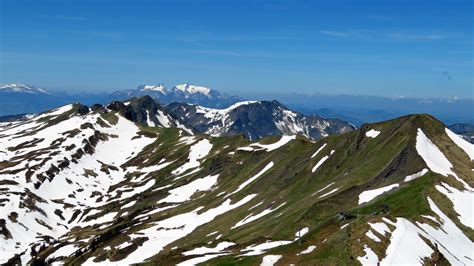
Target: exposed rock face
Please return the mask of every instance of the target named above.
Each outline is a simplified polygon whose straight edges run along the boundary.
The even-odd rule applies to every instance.
[[[130,99],[129,101],[125,102],[115,101],[106,106],[109,110],[116,111],[123,116],[128,119],[139,124],[144,125],[160,127],[176,127],[177,125],[170,116],[166,114],[166,112],[162,106],[157,103],[149,96],[142,96],[144,97]]]
[[[295,135],[300,134],[312,139],[318,139],[325,136],[339,134],[351,131],[355,129],[355,127],[341,120],[333,119],[327,119],[314,115],[305,115],[290,110],[280,103],[276,101],[249,101],[237,103],[225,109],[212,109],[199,106],[182,103],[172,103],[166,107],[167,112],[175,119],[194,128],[197,132],[204,133],[215,136],[225,136],[242,134],[252,141],[266,136],[285,135]]]

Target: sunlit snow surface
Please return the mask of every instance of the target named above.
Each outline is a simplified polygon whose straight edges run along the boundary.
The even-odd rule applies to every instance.
[[[197,179],[185,185],[176,188],[169,191],[170,195],[163,199],[157,203],[165,202],[174,203],[179,202],[183,202],[191,199],[192,195],[199,191],[206,191],[212,188],[217,182],[218,175],[212,175]]]
[[[309,246],[304,250],[297,254],[297,256],[308,254],[312,252],[316,249],[316,246],[315,245],[311,245]]]
[[[238,187],[238,189],[231,193],[229,196],[236,193],[240,191],[253,182],[261,176],[271,168],[275,164],[272,162],[270,162],[260,171],[255,175],[251,177],[248,179]]]
[[[362,192],[359,196],[359,200],[358,204],[360,204],[371,201],[373,199],[378,196],[399,186],[399,184],[394,184],[387,186],[371,190],[369,190]]]
[[[320,151],[326,147],[327,143],[323,144],[311,157],[312,158],[314,158]]]
[[[464,225],[474,229],[474,193],[468,190],[461,191],[453,187],[452,187],[445,183],[441,183],[441,185],[436,185],[436,189],[440,192],[444,194],[453,204],[453,208],[458,214],[460,220]]]
[[[364,265],[417,265],[422,264],[423,259],[430,256],[434,251],[431,246],[427,244],[423,238],[427,239],[433,246],[437,244],[440,251],[447,260],[453,265],[472,265],[472,258],[474,254],[474,243],[467,237],[463,233],[450,218],[446,216],[429,197],[428,202],[431,209],[440,219],[428,218],[439,225],[435,227],[429,224],[418,222],[413,222],[405,218],[397,217],[395,223],[383,217],[383,222],[373,223],[369,223],[371,229],[386,237],[390,236],[389,244],[385,252],[386,256],[383,258],[378,258],[369,246],[365,245],[364,248],[365,255],[357,258]],[[395,230],[391,230],[387,225],[395,226]],[[376,235],[369,233],[371,238]],[[374,241],[378,242],[375,238]]]
[[[365,135],[368,137],[373,138],[375,138],[382,132],[372,129],[368,131],[367,131]]]
[[[260,265],[263,266],[272,266],[278,261],[282,258],[282,255],[268,255],[264,256]]]
[[[331,155],[336,151],[332,150],[331,150],[330,154],[323,157],[322,157],[312,169],[312,173],[313,173],[327,160],[330,156]]]
[[[188,162],[187,162],[179,168],[173,171],[172,173],[176,175],[182,174],[183,173],[190,169],[196,168],[200,166],[200,162],[198,161],[208,155],[212,148],[212,144],[206,139],[204,139],[191,146],[188,158]]]
[[[267,144],[255,143],[250,145],[250,146],[238,148],[237,150],[250,151],[257,151],[264,150],[268,152],[275,150],[285,145],[289,142],[297,138],[295,137],[297,136],[281,136],[281,138],[276,142],[272,144]]]
[[[192,250],[184,252],[183,255],[188,256],[198,255],[198,257],[193,258],[177,264],[178,265],[186,266],[187,265],[195,265],[199,263],[202,263],[213,258],[229,254],[229,252],[225,252],[224,250],[235,245],[236,244],[232,242],[228,242],[224,241],[225,242],[220,242],[217,246],[213,248],[203,247],[196,248]]]
[[[444,155],[438,148],[424,133],[421,129],[418,129],[416,141],[416,149],[418,153],[423,159],[427,165],[432,171],[440,174],[446,176],[450,175],[457,176],[451,169],[452,165]]]
[[[216,208],[210,209],[201,213],[197,213],[203,208],[201,207],[190,212],[177,215],[157,222],[148,228],[140,231],[141,234],[135,234],[136,237],[141,236],[142,233],[149,238],[149,239],[128,256],[119,262],[121,264],[130,264],[142,262],[146,259],[149,258],[158,253],[167,245],[187,235],[200,225],[210,222],[217,216],[232,210],[248,202],[256,196],[254,195],[249,195],[237,202],[233,203],[232,204],[229,198]],[[85,263],[92,262],[94,258],[91,258]]]
[[[425,168],[423,168],[420,172],[410,175],[406,176],[406,179],[405,177],[404,182],[408,182],[420,177],[421,177],[426,174],[429,170]]]
[[[103,164],[118,166],[126,161],[132,154],[136,153],[155,140],[148,138],[137,138],[132,140],[138,130],[135,124],[123,118],[119,118],[117,124],[100,130],[105,134],[109,133],[118,137],[111,137],[105,142],[99,142],[96,147],[96,151],[93,157],[88,154],[83,155],[78,164],[72,163],[53,178],[42,183],[41,189],[35,189],[34,184],[39,176],[33,174],[30,182],[20,176],[25,176],[25,172],[20,172],[16,174],[2,174],[2,179],[15,181],[19,184],[9,186],[9,190],[0,196],[7,199],[1,211],[6,214],[13,212],[18,213],[18,218],[23,224],[7,222],[7,228],[12,234],[12,239],[3,240],[0,248],[2,252],[2,258],[10,258],[13,254],[23,252],[29,244],[37,241],[36,234],[41,234],[46,236],[57,237],[65,233],[71,226],[88,226],[91,222],[84,221],[88,218],[80,216],[71,223],[65,223],[71,218],[74,211],[100,205],[90,196],[93,191],[106,192],[112,184],[121,180],[125,174],[121,168],[117,168],[117,173],[109,176],[100,170]],[[39,141],[30,147],[25,147],[17,151],[4,153],[2,159],[11,162],[20,161],[21,167],[25,167],[29,164],[35,164],[34,160],[23,160],[23,156],[35,156],[38,161],[49,156],[49,160],[42,166],[37,168],[35,173],[43,173],[51,167],[72,155],[74,151],[70,151],[65,148],[74,145],[79,148],[83,146],[83,140],[94,134],[94,130],[87,128],[81,130],[81,134],[68,137],[57,147],[49,145],[68,132],[86,122],[95,123],[98,116],[74,116],[60,122],[54,126],[46,127],[45,123],[38,120],[44,117],[58,116],[71,110],[72,106],[67,105],[24,122],[14,123],[4,126],[0,130],[0,149],[5,151],[20,144],[32,140],[31,136],[23,134],[38,130],[34,135]],[[30,191],[43,200],[36,200],[36,206],[45,212],[32,211],[21,205],[24,200],[22,193]],[[94,222],[106,222],[113,221],[115,213],[109,213]],[[83,175],[85,169],[89,169],[98,175],[93,179]],[[74,208],[64,208],[62,203],[53,202],[54,199],[63,199],[64,204],[70,204]],[[65,221],[55,214],[56,209],[61,210]],[[72,192],[76,193],[74,198],[67,196]],[[40,223],[51,226],[51,230]],[[74,179],[71,184],[66,178]]]
[[[246,224],[250,223],[263,217],[277,210],[285,204],[285,203],[282,204],[273,209],[267,209],[257,214],[253,214],[253,213],[249,215],[232,227],[232,229],[239,227]]]
[[[455,144],[461,148],[467,154],[471,160],[471,161],[474,160],[474,144],[472,144],[468,142],[453,132],[447,128],[445,128],[445,130],[447,134]]]
[[[266,252],[267,250],[272,249],[279,246],[287,245],[293,242],[294,241],[287,241],[284,240],[280,241],[270,241],[264,242],[266,243],[252,245],[245,248],[240,251],[242,252],[246,252],[242,255],[244,256],[253,256],[262,254]]]
[[[435,172],[447,177],[449,175],[453,176],[457,180],[463,184],[466,189],[472,190],[468,184],[454,173],[452,169],[453,165],[451,163],[433,142],[426,136],[422,130],[418,128],[417,136],[416,141],[416,149],[418,153],[422,158],[425,162],[431,171]]]
[[[364,247],[364,253],[366,254],[357,258],[359,262],[363,265],[379,265],[377,264],[378,260],[378,256],[366,245]]]

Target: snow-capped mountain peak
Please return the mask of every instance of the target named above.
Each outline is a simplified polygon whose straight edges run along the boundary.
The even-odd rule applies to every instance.
[[[163,84],[159,84],[157,85],[143,85],[139,86],[139,89],[142,91],[156,91],[160,92],[164,94],[166,94],[166,88]]]
[[[29,85],[27,85],[19,83],[11,83],[13,84],[8,84],[0,85],[0,91],[5,92],[27,93],[34,94],[40,94],[42,93],[47,94],[51,94],[51,93],[44,89]]]
[[[175,102],[182,102],[199,105],[205,107],[223,109],[221,108],[226,108],[242,100],[241,98],[234,96],[230,96],[217,90],[212,89],[202,86],[193,85],[185,83],[166,88],[164,85],[157,83],[160,85],[142,85],[135,89],[131,90],[114,92],[110,95],[109,100],[126,100],[133,97],[139,97],[147,95],[151,96],[155,100],[162,104],[169,104]]]
[[[175,86],[175,90],[177,90],[181,91],[185,93],[194,94],[198,93],[203,94],[209,97],[210,95],[211,90],[210,89],[206,87],[193,85],[189,84],[181,84]]]

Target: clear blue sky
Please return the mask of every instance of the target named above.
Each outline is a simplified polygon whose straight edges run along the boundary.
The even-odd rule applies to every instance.
[[[184,82],[199,84],[231,93],[278,92],[372,95],[418,97],[473,97],[473,1],[446,0],[398,1],[242,1],[104,1],[0,0],[1,56],[0,83],[21,82],[56,89],[73,91],[116,90],[133,88],[140,84],[163,83],[169,86]]]

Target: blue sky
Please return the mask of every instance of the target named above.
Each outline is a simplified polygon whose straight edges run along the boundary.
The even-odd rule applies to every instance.
[[[473,98],[473,1],[413,1],[197,1],[67,1],[44,1],[1,0],[0,5],[1,40],[0,47],[0,83],[20,82],[73,92],[130,89],[140,84],[163,83],[169,86],[184,82],[198,84],[236,94],[297,92],[309,93],[418,97]]]

